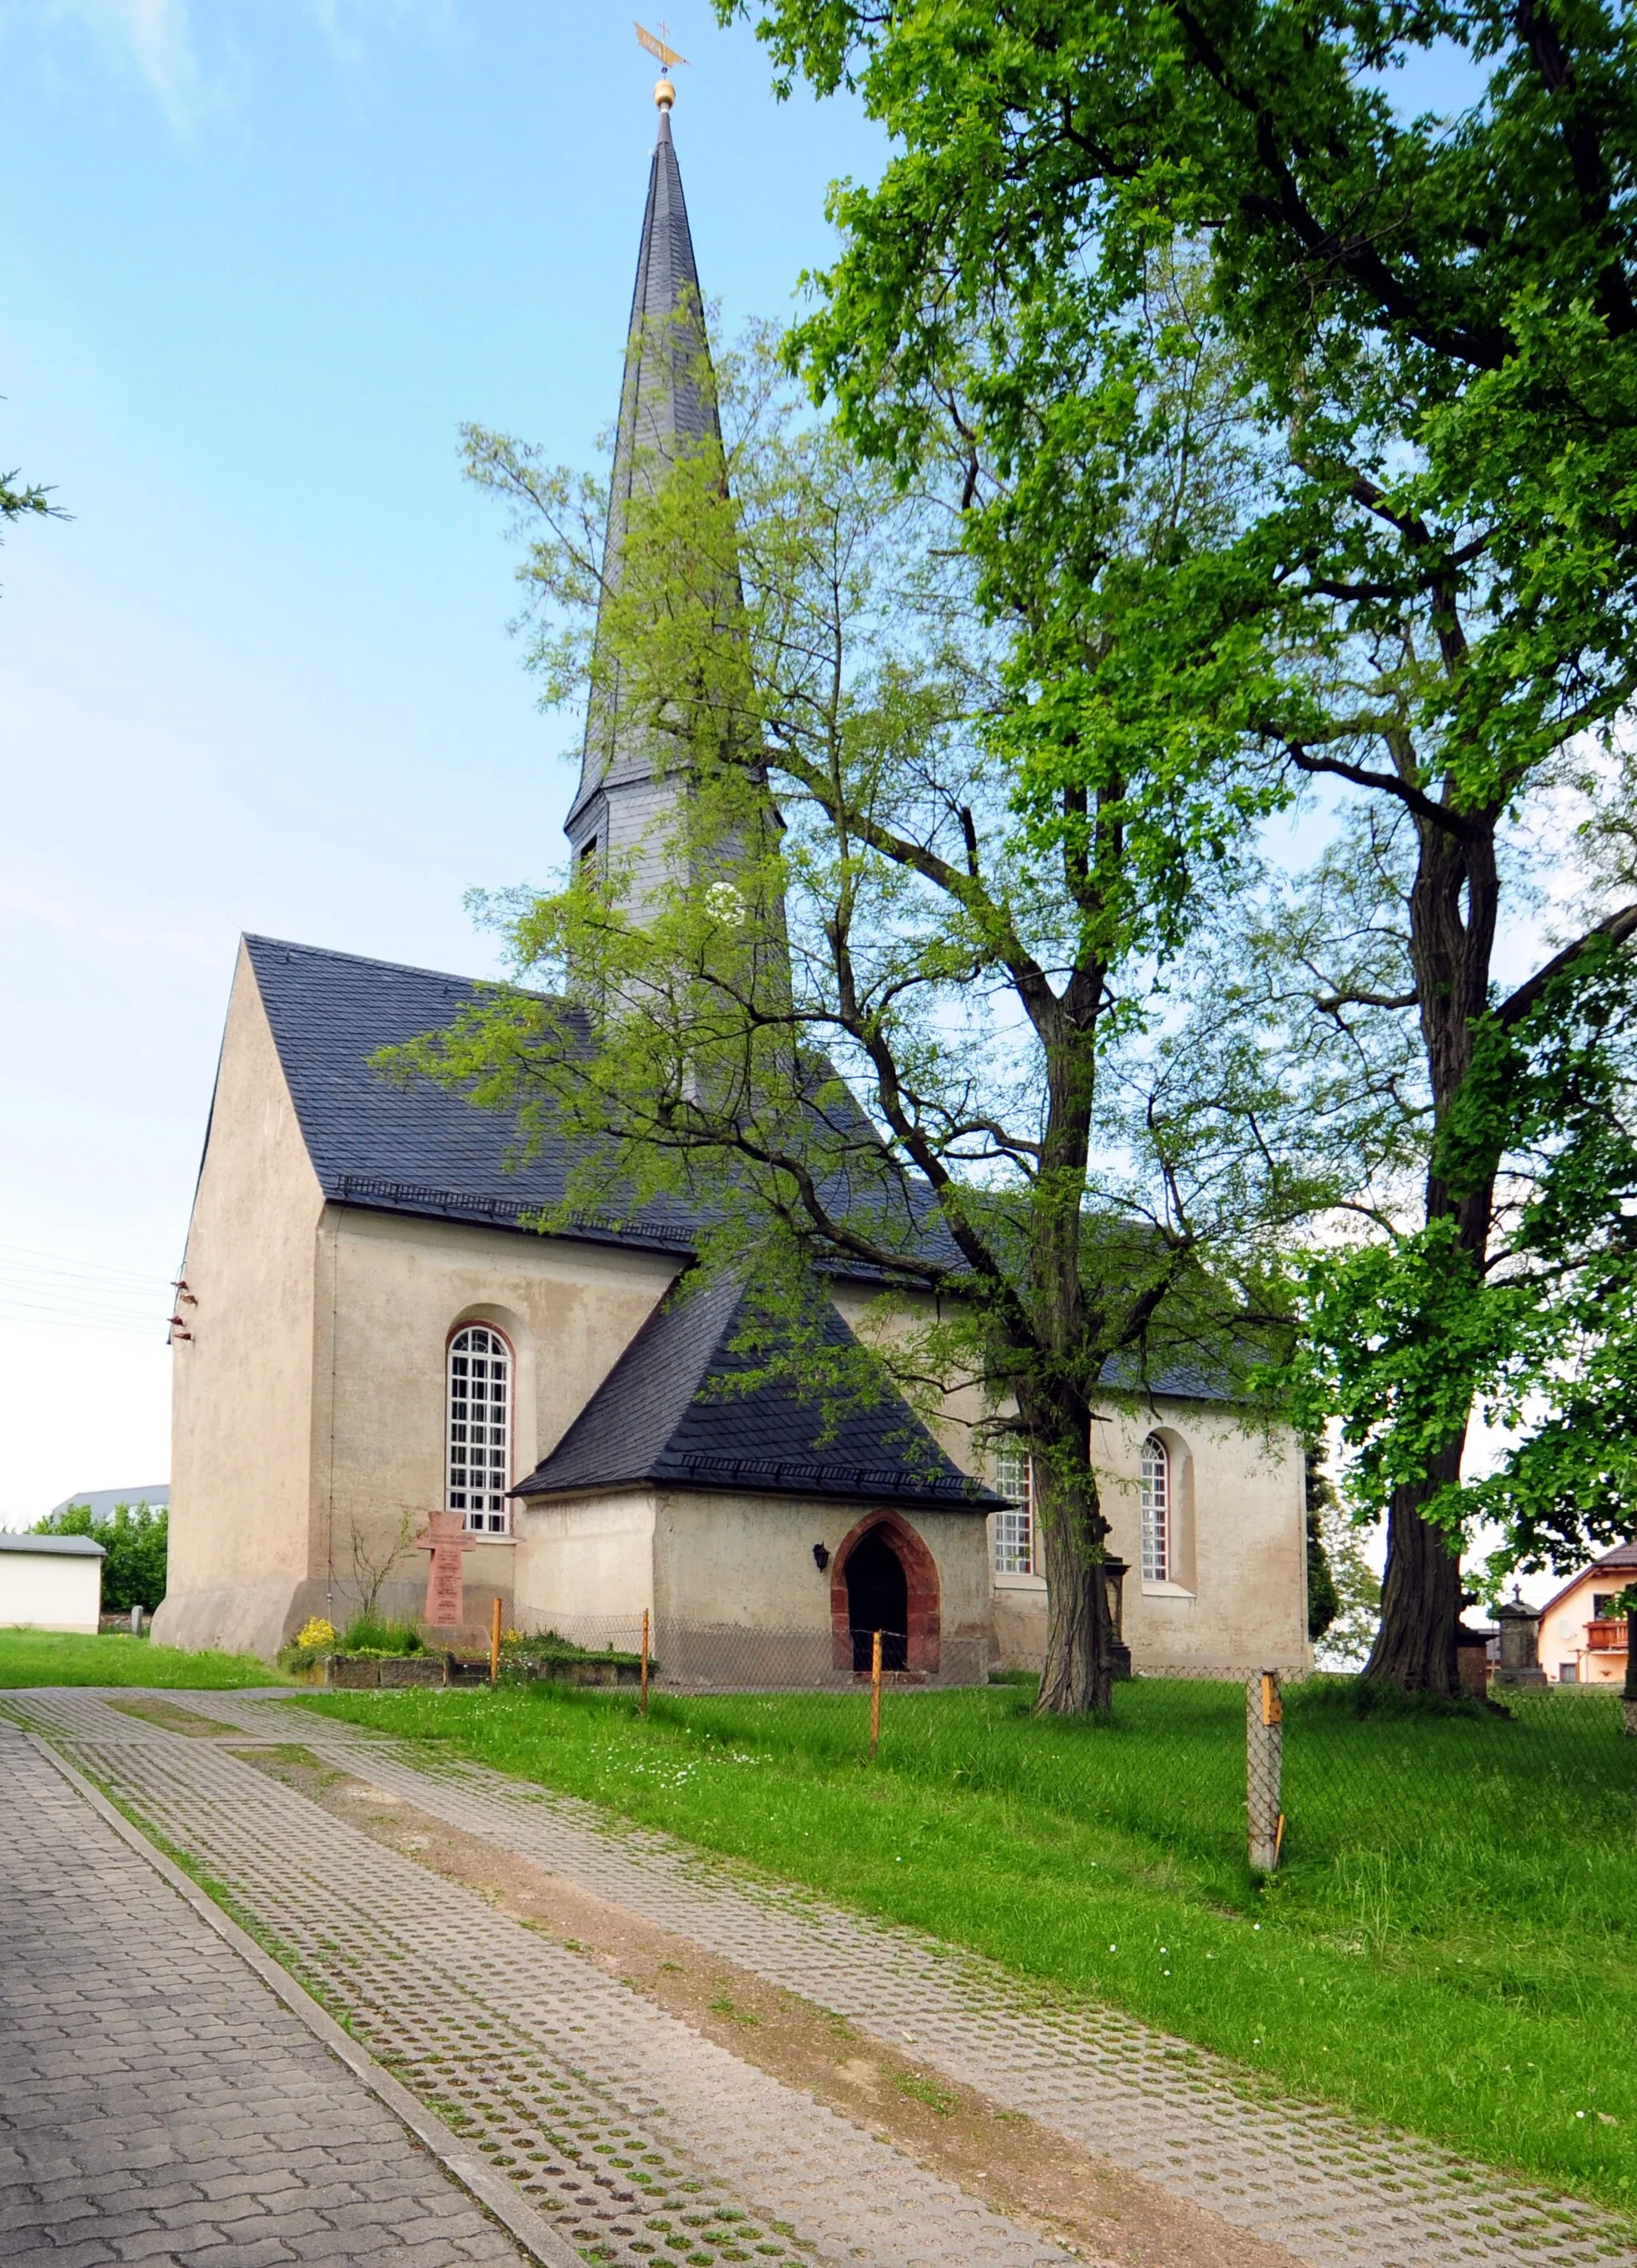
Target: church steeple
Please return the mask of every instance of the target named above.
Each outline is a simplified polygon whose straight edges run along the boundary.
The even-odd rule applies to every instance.
[[[628,507],[634,494],[656,483],[689,446],[720,438],[717,410],[708,383],[708,358],[697,271],[669,119],[675,90],[665,77],[655,89],[659,122],[639,247],[629,328],[604,548],[603,585],[618,586]],[[576,858],[592,850],[621,853],[633,850],[660,815],[667,790],[654,776],[652,756],[622,704],[617,681],[601,687],[588,712],[580,779],[564,828]]]

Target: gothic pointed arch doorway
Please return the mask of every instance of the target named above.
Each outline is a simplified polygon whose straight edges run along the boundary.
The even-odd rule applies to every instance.
[[[855,1671],[872,1668],[874,1633],[881,1633],[883,1670],[903,1671],[908,1666],[908,1581],[903,1561],[878,1527],[870,1530],[849,1556],[844,1572],[852,1645],[852,1665]]]
[[[883,1670],[935,1675],[940,1663],[940,1602],[937,1565],[925,1542],[909,1523],[889,1512],[867,1513],[844,1537],[831,1563],[831,1602],[834,1667],[863,1674],[870,1670],[873,1633],[881,1630]]]

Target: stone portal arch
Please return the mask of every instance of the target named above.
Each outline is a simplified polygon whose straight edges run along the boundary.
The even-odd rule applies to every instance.
[[[906,1613],[903,1667],[911,1675],[935,1675],[940,1667],[940,1588],[935,1559],[928,1545],[912,1526],[894,1513],[883,1510],[867,1513],[844,1538],[830,1564],[833,1665],[837,1669],[853,1670],[855,1663],[848,1569],[855,1553],[866,1545],[871,1557],[885,1550],[896,1557],[903,1570]]]

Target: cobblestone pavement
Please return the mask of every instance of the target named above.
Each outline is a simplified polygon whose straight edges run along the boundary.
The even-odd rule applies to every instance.
[[[589,2257],[631,2268],[650,2261],[880,2264],[880,2268],[1056,2268],[1070,2256],[642,1999],[603,1971],[328,1814],[218,1745],[136,1719],[89,1692],[10,1694],[4,1707],[37,1730],[218,1883],[246,1924],[402,2083],[486,2155]],[[305,1742],[311,1726],[240,1719],[230,1711],[222,1720]],[[176,1695],[188,1711],[212,1696]]]
[[[1516,2184],[1415,2138],[1361,2125],[1324,2107],[1257,2094],[1253,2107],[1236,2068],[1108,2009],[1042,2008],[999,1969],[918,1935],[831,1907],[808,1892],[749,1884],[671,1838],[620,1827],[596,1808],[476,1765],[451,1761],[428,1771],[425,1751],[304,1709],[229,1694],[179,1696],[189,1708],[266,1735],[280,1726],[319,1756],[716,1954],[843,2017],[878,2042],[945,2073],[1174,2194],[1324,2268],[1511,2268],[1513,2264],[1637,2261],[1637,2248],[1595,2207]]]
[[[79,2268],[125,2260],[174,2268],[379,2262],[387,2254],[431,2268],[468,2262],[518,2266],[521,2257],[352,2073],[339,2064],[232,1950],[14,1727],[0,1722],[0,1773],[7,1819],[0,1855],[0,2254],[8,2268]]]

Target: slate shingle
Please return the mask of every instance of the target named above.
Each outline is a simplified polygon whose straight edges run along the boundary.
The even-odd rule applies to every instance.
[[[560,1204],[565,1187],[565,1152],[548,1141],[531,1162],[513,1165],[514,1130],[505,1115],[473,1107],[463,1096],[424,1079],[396,1086],[371,1066],[375,1051],[449,1025],[461,1010],[492,990],[473,979],[249,935],[245,942],[313,1170],[328,1200],[357,1207],[520,1229],[520,1217]],[[626,1224],[578,1221],[570,1233],[579,1240],[631,1245],[689,1258],[704,1220],[676,1200],[661,1200]],[[924,1185],[890,1179],[864,1192],[878,1233],[958,1258]],[[1188,1364],[1156,1376],[1149,1389],[1158,1395],[1220,1401],[1228,1398],[1225,1382]],[[858,1113],[859,1168],[867,1160],[867,1122]],[[1135,1386],[1110,1363],[1102,1374],[1110,1386]]]
[[[424,1079],[396,1086],[371,1066],[376,1051],[446,1026],[490,989],[462,977],[249,935],[245,942],[313,1170],[327,1199],[366,1209],[462,1219],[515,1229],[520,1215],[559,1204],[565,1189],[564,1152],[548,1145],[537,1159],[513,1167],[514,1130],[505,1115],[475,1108],[462,1095]],[[697,1226],[679,1205],[657,1204],[634,1223],[617,1230],[589,1222],[575,1231],[594,1241],[628,1242],[685,1256]]]
[[[527,1498],[640,1483],[825,1497],[987,1512],[1002,1499],[958,1470],[899,1396],[887,1388],[874,1406],[850,1408],[821,1447],[824,1410],[786,1384],[768,1382],[723,1395],[719,1382],[757,1367],[752,1357],[734,1352],[745,1299],[741,1287],[728,1281],[693,1292],[680,1285],[653,1315],[555,1449],[512,1494]],[[857,1344],[844,1319],[826,1302],[822,1326],[831,1344],[850,1349]]]

